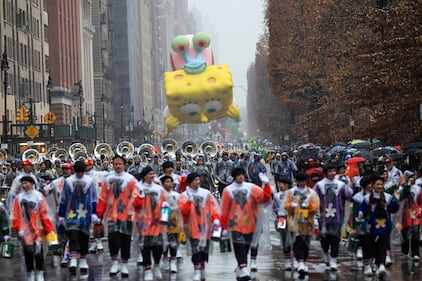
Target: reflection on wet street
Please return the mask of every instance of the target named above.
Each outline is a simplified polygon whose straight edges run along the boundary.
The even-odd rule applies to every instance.
[[[129,278],[121,278],[119,273],[116,277],[110,277],[108,273],[111,265],[111,259],[107,250],[103,253],[89,255],[88,262],[90,266],[88,274],[83,275],[71,276],[67,268],[52,267],[52,256],[47,256],[45,263],[46,272],[45,274],[46,280],[88,280],[92,281],[109,280],[143,280],[143,272],[142,267],[136,265],[137,250],[133,248],[131,260],[129,262]],[[369,278],[363,276],[362,269],[352,257],[348,255],[346,246],[343,242],[338,260],[339,272],[326,271],[322,258],[322,252],[318,241],[312,241],[309,263],[309,275],[303,280],[360,280],[377,280],[376,276]],[[262,237],[258,259],[258,269],[257,280],[261,281],[282,280],[301,280],[297,274],[283,269],[283,256],[278,235],[273,229],[269,235]],[[209,262],[206,266],[206,281],[229,280],[236,280],[234,269],[236,265],[233,252],[227,253],[221,253],[217,243],[213,242],[214,248]],[[385,280],[403,281],[412,280],[421,280],[422,275],[420,265],[412,265],[411,261],[401,261],[399,247],[396,246],[394,252],[394,262],[387,275]],[[24,260],[21,255],[18,241],[14,240],[16,246],[14,257],[10,259],[0,258],[0,280],[27,280],[25,269]],[[182,247],[183,260],[178,261],[178,274],[171,274],[163,270],[163,280],[192,280],[193,274],[193,267],[190,259],[186,254],[186,248]],[[107,249],[107,242],[104,247]]]

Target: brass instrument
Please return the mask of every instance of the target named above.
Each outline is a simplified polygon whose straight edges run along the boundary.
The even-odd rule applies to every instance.
[[[66,162],[69,156],[67,149],[59,148],[54,153],[52,157],[52,161],[54,162],[58,160],[60,163],[65,162]]]
[[[94,154],[96,159],[100,159],[102,160],[106,158],[110,159],[114,157],[114,154],[110,145],[106,143],[100,143],[98,144],[97,144],[94,150]]]
[[[165,139],[162,144],[161,150],[164,154],[166,152],[171,155],[172,159],[173,158],[175,157],[175,153],[178,148],[178,144],[177,144],[176,140],[172,139]]]
[[[154,145],[146,143],[139,146],[138,150],[138,154],[143,157],[147,155],[152,158],[152,157],[155,153]]]
[[[41,158],[40,159],[40,155],[38,151],[34,149],[27,149],[22,155],[22,159],[23,161],[27,160],[31,161],[32,164],[36,164],[40,162]]]
[[[218,146],[217,143],[210,141],[204,141],[200,146],[201,153],[208,155],[211,157],[213,157],[217,154],[218,150]]]
[[[187,155],[193,157],[197,155],[199,151],[199,147],[198,146],[195,142],[191,141],[186,141],[181,145],[182,153],[183,155]]]
[[[56,147],[49,147],[47,150],[46,154],[46,158],[51,161],[53,160],[54,153],[59,149]]]
[[[1,165],[5,164],[8,158],[8,155],[6,150],[2,149],[0,149],[0,165]]]
[[[72,157],[71,157],[73,162],[80,161],[82,161],[89,158],[88,154],[86,152],[82,151],[76,151],[78,152],[74,153]]]
[[[77,161],[80,157],[82,154],[81,152],[85,153],[87,156],[87,150],[85,146],[81,143],[74,143],[69,147],[68,152],[69,156],[73,161]],[[76,157],[76,154],[78,154],[78,157]],[[87,158],[86,156],[85,159]]]
[[[127,159],[132,157],[134,153],[135,149],[133,144],[127,141],[122,141],[117,145],[116,152],[119,156],[124,158]]]

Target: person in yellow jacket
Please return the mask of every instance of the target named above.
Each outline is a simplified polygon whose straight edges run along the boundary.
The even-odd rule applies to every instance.
[[[301,276],[307,274],[307,268],[306,263],[309,253],[311,236],[313,235],[314,227],[314,219],[319,209],[320,204],[319,197],[315,191],[306,185],[307,179],[307,174],[303,172],[296,173],[296,186],[290,189],[285,200],[285,209],[288,214],[288,230],[292,233],[293,241],[293,249],[294,255],[298,262],[298,271]]]

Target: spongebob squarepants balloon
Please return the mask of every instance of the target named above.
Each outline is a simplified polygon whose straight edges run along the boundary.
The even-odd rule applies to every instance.
[[[232,77],[228,65],[213,65],[214,61],[212,50],[209,46],[210,42],[209,36],[202,31],[194,35],[178,36],[172,40],[172,52],[170,54],[173,72],[165,72],[164,82],[168,107],[167,110],[166,123],[167,131],[170,132],[181,124],[200,123],[206,123],[213,120],[226,117],[232,118],[236,121],[240,121],[240,111],[238,107],[233,104],[233,88]]]

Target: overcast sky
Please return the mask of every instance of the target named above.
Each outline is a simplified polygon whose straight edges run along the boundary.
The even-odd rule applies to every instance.
[[[189,7],[195,7],[201,12],[203,21],[202,31],[209,33],[211,37],[211,46],[213,49],[217,64],[228,64],[232,73],[234,85],[242,86],[247,89],[247,69],[250,63],[254,61],[256,46],[259,36],[263,33],[264,27],[263,19],[264,15],[263,0],[189,0]],[[235,103],[242,107],[246,106],[246,95],[245,91],[238,87],[234,87]]]

